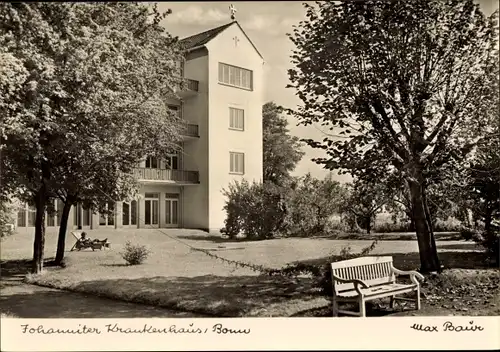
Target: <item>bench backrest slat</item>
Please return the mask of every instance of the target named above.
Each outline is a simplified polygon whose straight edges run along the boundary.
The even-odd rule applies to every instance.
[[[370,257],[364,257],[331,263],[332,273],[343,279],[359,279],[371,286],[395,282],[395,276],[391,269],[393,261],[392,257],[388,256],[381,256],[379,257],[374,256]],[[334,290],[337,294],[354,289],[354,284],[350,283],[342,283],[335,280],[333,282]]]

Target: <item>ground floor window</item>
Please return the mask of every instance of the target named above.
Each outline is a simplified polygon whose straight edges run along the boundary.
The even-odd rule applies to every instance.
[[[54,205],[53,211],[47,211],[47,218],[46,216],[47,222],[47,227],[51,227],[58,226],[58,225],[56,222],[56,214],[55,212],[57,204],[56,201],[53,201],[53,207]]]
[[[122,222],[124,226],[133,225],[137,225],[137,201],[133,200],[131,203],[123,202],[122,209]]]
[[[81,209],[81,206],[78,204],[73,207],[73,224],[74,226],[78,226],[79,222],[79,217]]]
[[[17,218],[17,226],[20,227],[26,227],[26,207],[24,203],[23,206],[18,209]]]
[[[167,193],[166,195],[165,206],[165,221],[166,225],[177,225],[179,222],[178,215],[179,203],[178,194],[171,194]]]
[[[33,206],[29,206],[28,209],[28,227],[33,227],[35,226],[36,216],[36,208]]]
[[[148,225],[158,225],[159,223],[159,194],[157,193],[145,193],[145,224]]]
[[[90,226],[91,222],[91,211],[88,209],[83,209],[83,218],[82,220],[83,226]]]
[[[114,202],[109,202],[106,204],[106,208],[108,212],[109,213],[100,213],[99,220],[99,225],[102,226],[114,226]]]
[[[34,227],[36,219],[36,208],[33,206],[28,206],[24,204],[18,208],[17,215],[17,227]],[[46,211],[46,227],[53,227],[60,226],[64,206],[64,202],[59,199],[54,200],[53,211]],[[73,223],[75,227],[81,224],[84,226],[91,226],[91,211],[88,209],[83,209],[82,205],[80,204],[73,207]],[[114,217],[112,216],[110,224],[113,224]]]

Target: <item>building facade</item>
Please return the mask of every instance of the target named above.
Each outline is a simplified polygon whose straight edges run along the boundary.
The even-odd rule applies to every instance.
[[[97,214],[80,206],[72,207],[68,228],[96,229],[104,227],[115,228],[164,228],[175,227],[199,229],[210,231],[218,230],[223,226],[226,215],[223,209],[226,200],[223,192],[232,181],[261,181],[263,169],[262,134],[262,111],[264,89],[263,58],[238,23],[234,22],[180,40],[187,52],[182,71],[189,84],[177,94],[180,99],[167,99],[168,106],[177,112],[185,122],[181,152],[161,158],[146,157],[133,172],[141,186],[138,198],[130,202],[109,202],[108,207],[113,210],[113,215]],[[17,228],[27,228],[34,226],[35,213],[33,208],[26,206],[18,211]],[[61,201],[55,201],[56,215],[46,217],[47,227],[58,226],[63,205]]]

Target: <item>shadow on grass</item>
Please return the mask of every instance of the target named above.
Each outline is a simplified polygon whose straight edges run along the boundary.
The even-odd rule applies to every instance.
[[[493,263],[487,260],[486,254],[482,252],[462,251],[444,251],[438,252],[438,256],[445,269],[486,269],[495,267]],[[415,253],[391,253],[377,254],[377,256],[392,256],[396,268],[404,270],[417,270],[420,266],[420,260],[419,253],[413,252]],[[325,257],[309,260],[296,262],[293,264],[302,263],[312,265],[319,265],[342,260],[342,258],[338,256],[332,256],[330,257]]]
[[[25,275],[31,271],[32,260],[23,259],[21,260],[2,260],[0,263],[0,273],[3,278],[8,277],[8,278],[15,277],[22,275]]]
[[[131,265],[124,263],[116,263],[114,264],[100,264],[100,266],[107,267],[126,267]]]
[[[223,317],[235,317],[244,316],[250,313],[252,315],[258,310],[273,312],[272,306],[289,303],[288,309],[294,310],[294,299],[301,302],[321,298],[313,287],[311,279],[303,278],[294,280],[272,277],[266,275],[258,276],[225,276],[205,275],[194,277],[153,277],[133,279],[118,279],[87,281],[73,285],[71,289],[80,292],[85,292],[140,303],[161,306],[172,309],[187,311]]]
[[[469,250],[482,251],[483,247],[479,245],[474,242],[462,242],[464,243],[456,244],[450,244],[440,245],[437,249],[444,250]]]
[[[14,259],[16,260],[4,260],[0,261],[0,273],[2,278],[9,277],[9,278],[23,276],[32,271],[31,270],[32,260],[30,259],[18,259],[20,260]],[[56,266],[54,262],[55,258],[54,257],[44,258],[44,267],[51,267]]]
[[[331,316],[330,298],[322,296],[313,286],[312,279],[304,278],[292,280],[267,276],[237,276],[229,277],[223,276],[206,275],[194,277],[156,277],[132,279],[117,279],[86,281],[72,286],[71,290],[88,293],[100,296],[175,310],[216,317],[248,317],[255,316],[278,317],[296,317],[313,316],[309,312],[324,309],[324,316]],[[372,302],[367,303],[367,316],[384,316],[401,310],[388,310]]]
[[[0,311],[7,312],[19,318],[116,318],[185,317],[202,316],[190,313],[165,310],[161,308],[118,301],[105,298],[88,296],[78,293],[56,290],[34,286],[29,286],[29,288],[22,288],[14,287],[4,290],[0,298]]]
[[[197,241],[206,241],[216,243],[233,243],[250,242],[254,242],[263,241],[266,239],[259,239],[240,237],[235,238],[223,237],[220,235],[204,235],[181,235],[177,236],[179,239],[183,239]]]

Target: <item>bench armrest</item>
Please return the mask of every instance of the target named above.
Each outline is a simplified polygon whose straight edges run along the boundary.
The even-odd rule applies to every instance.
[[[409,275],[411,280],[413,283],[418,285],[420,283],[415,279],[417,278],[423,281],[425,280],[424,276],[419,273],[416,271],[403,271],[396,268],[392,266],[391,268],[392,272],[393,272],[398,275]]]
[[[364,281],[357,279],[344,279],[339,277],[332,273],[332,279],[341,283],[353,283],[355,289],[359,295],[363,295],[363,294],[360,290],[359,286],[360,286],[365,289],[369,287]]]

